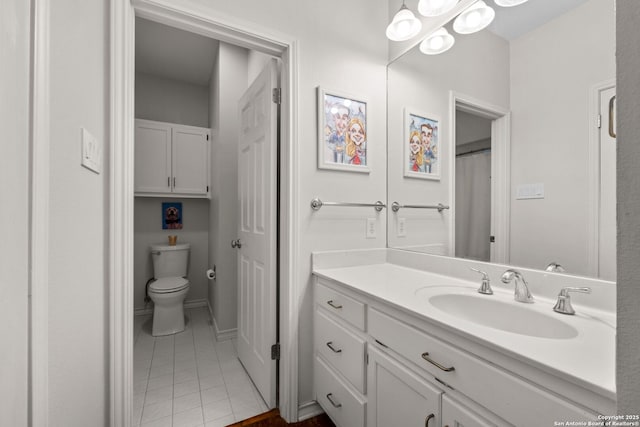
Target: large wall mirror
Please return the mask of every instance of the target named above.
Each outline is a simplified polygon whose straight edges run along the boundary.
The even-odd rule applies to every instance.
[[[388,214],[388,247],[502,263],[541,270],[556,262],[568,274],[615,280],[615,0],[532,0],[515,7],[503,8],[485,0],[497,12],[494,22],[482,31],[467,35],[456,34],[448,23],[445,27],[456,38],[453,47],[440,55],[425,55],[415,46],[388,66],[388,204],[398,203]]]

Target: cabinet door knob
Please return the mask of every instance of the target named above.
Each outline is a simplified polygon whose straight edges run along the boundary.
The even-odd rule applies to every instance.
[[[434,419],[435,417],[436,416],[432,413],[427,416],[425,420],[425,427],[429,427],[429,424],[430,420]]]
[[[334,300],[330,300],[326,303],[335,309],[340,309],[344,306],[340,305],[336,305],[333,301]]]
[[[342,349],[337,349],[333,346],[333,342],[327,342],[326,345],[335,353],[341,353],[342,351]]]
[[[333,400],[332,395],[333,397],[332,393],[330,393],[326,395],[326,396],[329,401],[335,408],[339,408],[343,406],[342,405],[341,403],[337,403]]]

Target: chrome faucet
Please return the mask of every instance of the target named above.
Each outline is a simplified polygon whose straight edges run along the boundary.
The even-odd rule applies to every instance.
[[[570,297],[569,292],[591,293],[591,288],[587,287],[565,287],[561,289],[558,298],[553,310],[559,313],[572,315],[576,313],[572,306]]]
[[[515,288],[514,299],[519,302],[526,303],[533,303],[534,299],[530,292],[526,281],[521,273],[513,269],[509,269],[502,275],[501,279],[503,283],[508,284],[515,276]]]
[[[471,270],[476,272],[482,274],[482,280],[480,288],[476,291],[482,294],[488,295],[492,295],[494,293],[493,292],[490,285],[490,281],[489,277],[487,273],[478,269],[471,267],[470,268]]]
[[[552,262],[548,264],[545,269],[546,272],[557,272],[561,273],[565,272],[565,269],[559,264],[555,262]]]

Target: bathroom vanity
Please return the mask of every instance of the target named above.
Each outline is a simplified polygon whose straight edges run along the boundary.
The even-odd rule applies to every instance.
[[[553,426],[555,422],[578,421],[597,421],[599,415],[615,414],[615,286],[610,282],[524,269],[519,270],[527,280],[535,301],[531,305],[514,301],[514,286],[500,283],[499,276],[510,267],[388,249],[323,253],[314,253],[314,376],[316,400],[339,427],[431,426]],[[556,296],[564,286],[589,286],[592,294],[573,296],[576,315],[564,315],[553,311]],[[469,267],[485,270],[492,280],[493,295],[479,294],[480,278]]]

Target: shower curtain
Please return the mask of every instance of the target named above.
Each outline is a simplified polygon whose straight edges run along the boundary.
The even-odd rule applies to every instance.
[[[456,203],[455,222],[455,256],[483,261],[490,261],[490,242],[491,196],[491,154],[489,150],[481,152],[456,157],[456,192],[455,199]]]

